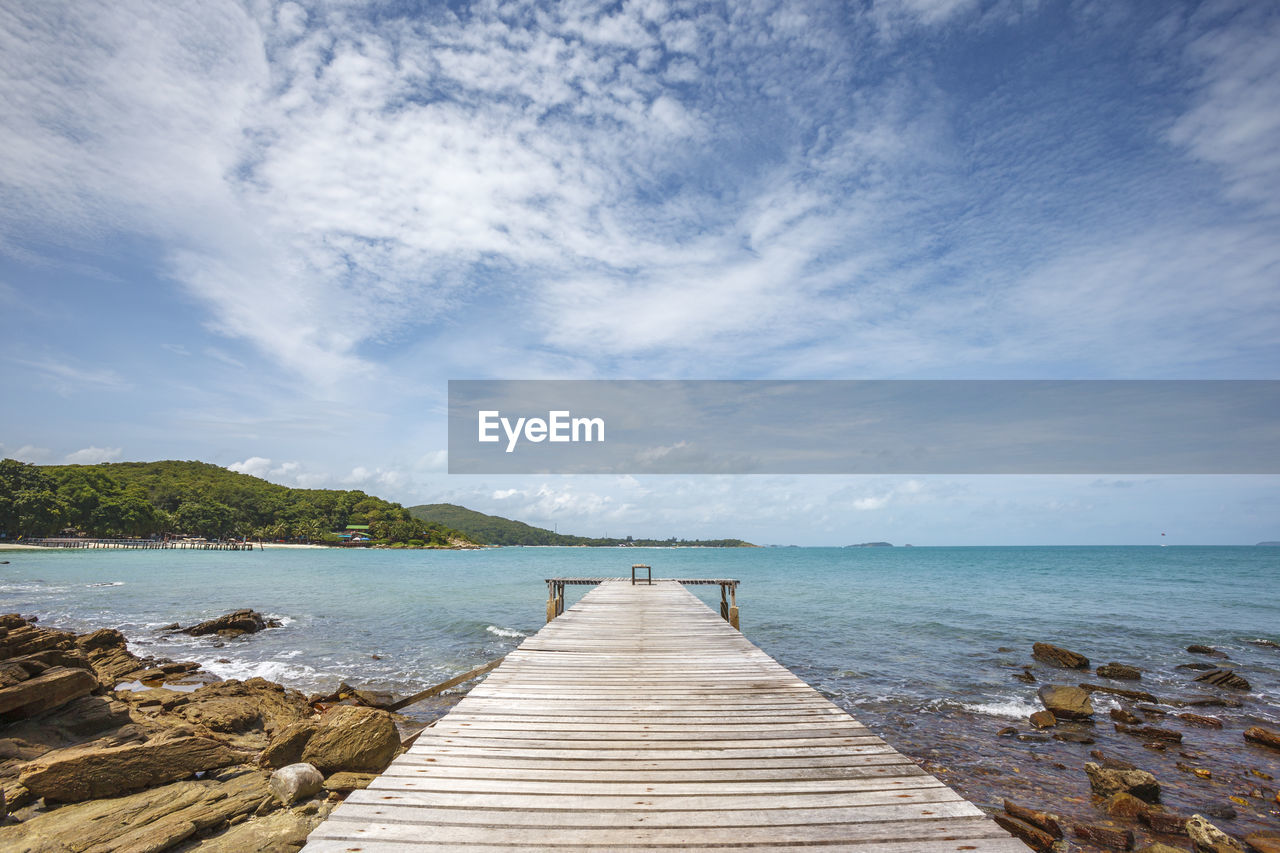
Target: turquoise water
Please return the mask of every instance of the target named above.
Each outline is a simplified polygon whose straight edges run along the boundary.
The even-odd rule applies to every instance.
[[[340,680],[408,693],[500,655],[542,626],[545,609],[545,577],[622,575],[634,561],[653,564],[655,576],[738,577],[742,628],[751,640],[846,707],[881,713],[891,708],[963,708],[994,716],[1022,716],[1036,708],[1034,690],[1011,679],[1011,667],[1030,662],[1030,644],[1042,639],[1080,651],[1098,663],[1117,659],[1149,670],[1144,689],[1188,691],[1189,674],[1173,665],[1195,659],[1181,651],[1191,642],[1220,646],[1255,686],[1252,714],[1262,720],[1280,720],[1280,651],[1249,643],[1259,639],[1280,640],[1280,547],[972,547],[968,548],[640,549],[515,548],[474,551],[269,550],[244,553],[165,551],[8,551],[0,568],[0,610],[38,615],[42,622],[82,631],[109,625],[123,630],[139,652],[199,661],[224,678],[261,675],[304,689],[329,689]],[[187,623],[246,606],[282,618],[286,627],[214,646],[214,640],[165,635],[157,628],[173,622]],[[706,601],[718,598],[718,587],[694,588]],[[569,588],[572,601],[586,588]]]

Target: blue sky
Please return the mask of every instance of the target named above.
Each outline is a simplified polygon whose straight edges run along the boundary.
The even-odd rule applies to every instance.
[[[1046,478],[450,477],[444,474],[446,380],[456,378],[1278,378],[1280,308],[1280,10],[1272,3],[885,1],[854,3],[487,3],[29,2],[0,7],[0,357],[7,385],[0,425],[0,453],[39,462],[201,458],[288,484],[361,488],[408,504],[448,500],[572,532],[743,538],[818,545],[878,539],[923,543],[1116,542],[1246,542],[1280,537],[1280,481],[1271,477]]]

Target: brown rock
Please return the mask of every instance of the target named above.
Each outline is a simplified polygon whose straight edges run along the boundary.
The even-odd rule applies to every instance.
[[[1088,824],[1078,824],[1073,826],[1073,833],[1076,837],[1085,839],[1105,848],[1128,851],[1132,849],[1134,842],[1134,836],[1132,830]]]
[[[1209,646],[1197,644],[1193,644],[1186,647],[1186,651],[1190,653],[1199,654],[1215,657],[1224,658],[1228,656],[1226,654]]]
[[[1136,853],[1192,853],[1184,848],[1182,848],[1156,842],[1137,850]]]
[[[1089,667],[1089,659],[1075,652],[1047,643],[1034,643],[1033,648],[1033,658],[1049,664],[1065,668],[1084,669]]]
[[[360,772],[381,772],[399,750],[399,737],[389,714],[384,711],[358,706],[335,706],[325,713],[320,722],[317,732],[308,740],[301,761],[313,764],[325,774],[342,770]]]
[[[1020,672],[1013,674],[1014,678],[1025,683],[1036,683],[1037,679],[1036,678],[1029,669],[1025,669]]]
[[[303,720],[291,724],[275,734],[259,759],[260,763],[263,767],[277,768],[300,762],[307,743],[318,729],[318,724],[309,720]]]
[[[396,703],[396,698],[392,693],[384,691],[362,690],[356,690],[354,693],[355,698],[362,704],[369,707],[380,708],[386,710],[390,710]]]
[[[50,649],[75,649],[75,636],[68,632],[53,629],[37,627],[18,617],[19,623],[10,628],[0,628],[0,660],[23,656]]]
[[[1030,723],[1037,728],[1049,728],[1055,726],[1057,721],[1053,713],[1048,710],[1040,710],[1032,713],[1029,718]]]
[[[1244,853],[1243,847],[1240,842],[1224,833],[1201,815],[1196,814],[1186,822],[1186,830],[1197,853]]]
[[[1135,701],[1156,702],[1160,701],[1150,692],[1086,683],[1082,683],[1078,687],[1091,693],[1096,692],[1119,696]]]
[[[40,716],[35,722],[44,728],[60,730],[78,738],[93,736],[127,725],[130,721],[128,705],[105,696],[88,695],[72,700],[53,711]]]
[[[1244,691],[1251,690],[1251,685],[1247,680],[1230,669],[1213,669],[1196,677],[1194,681],[1210,684],[1219,687]]]
[[[261,678],[255,678],[245,681],[232,680],[206,685],[188,694],[188,701],[176,711],[192,723],[205,726],[214,731],[232,735],[231,742],[245,748],[262,749],[268,745],[268,735],[282,730],[291,724],[310,717],[314,713],[303,694]]]
[[[270,788],[282,805],[290,806],[299,800],[308,799],[321,790],[324,780],[320,772],[312,765],[305,763],[295,763],[275,770],[271,775],[269,781]]]
[[[1101,750],[1094,750],[1089,753],[1103,768],[1110,770],[1135,770],[1139,768],[1129,762],[1116,758],[1105,755]]]
[[[1110,663],[1097,667],[1096,674],[1100,677],[1124,680],[1137,680],[1141,678],[1141,671],[1135,667],[1115,662]]]
[[[307,837],[328,815],[334,804],[322,803],[314,812],[308,813],[306,808],[284,809],[240,823],[217,835],[202,841],[193,853],[292,853],[304,845]]]
[[[1094,737],[1084,732],[1079,731],[1066,730],[1052,733],[1053,739],[1062,742],[1080,744],[1092,744],[1096,742]]]
[[[1221,729],[1224,725],[1223,721],[1214,717],[1204,716],[1191,713],[1180,713],[1178,718],[1192,725],[1207,728]]]
[[[76,638],[76,645],[86,656],[102,683],[109,686],[117,684],[129,674],[143,668],[143,663],[138,657],[128,650],[125,637],[116,629],[101,629]]]
[[[74,699],[87,695],[98,687],[98,680],[89,670],[55,667],[45,670],[42,674],[0,690],[0,714],[9,720],[30,717],[58,707]]]
[[[1139,717],[1127,710],[1122,708],[1114,708],[1109,711],[1110,718],[1114,721],[1132,725],[1141,723],[1142,721]]]
[[[1048,833],[1024,821],[1002,813],[996,813],[992,817],[997,824],[1039,853],[1049,853],[1056,839]]]
[[[1259,726],[1254,726],[1245,730],[1243,736],[1246,741],[1273,749],[1280,750],[1280,732],[1273,731]]]
[[[1064,834],[1058,817],[1052,814],[1031,809],[1017,804],[1005,798],[1003,805],[1005,812],[1011,816],[1030,824],[1051,835],[1055,839],[1062,839]]]
[[[81,802],[38,813],[19,825],[0,828],[0,849],[51,853],[71,850],[128,853],[168,850],[191,837],[252,814],[264,804],[274,808],[274,800],[267,785],[267,774],[257,771],[228,771],[207,779],[177,782],[125,796]],[[236,853],[283,848],[240,847]]]
[[[214,740],[198,737],[181,737],[170,740],[99,749],[76,747],[51,752],[26,765],[21,772],[20,782],[37,796],[59,802],[75,802],[113,796],[182,779],[198,771],[227,766],[244,760],[245,756]]]
[[[183,629],[184,633],[195,636],[218,634],[222,636],[237,636],[247,633],[253,633],[268,627],[268,621],[259,613],[250,609],[242,609],[197,624]]]
[[[1119,732],[1133,735],[1149,741],[1160,741],[1170,743],[1180,743],[1182,739],[1182,733],[1152,726],[1131,726],[1120,723],[1114,723],[1114,729]]]
[[[1148,804],[1126,792],[1118,792],[1110,797],[1105,804],[1105,812],[1112,817],[1139,818],[1147,813],[1149,809]]]
[[[0,663],[0,688],[8,687],[28,679],[34,674],[29,669],[17,663],[11,662]]]
[[[1264,830],[1245,835],[1244,840],[1247,846],[1258,853],[1280,853],[1280,832]]]
[[[1065,685],[1042,685],[1037,692],[1042,704],[1059,719],[1088,719],[1092,717],[1093,709],[1087,692],[1078,688]]]
[[[332,791],[342,792],[365,789],[373,780],[377,778],[377,774],[369,773],[338,772],[331,775],[324,781],[324,789]]]
[[[1235,698],[1215,696],[1216,697],[1202,697],[1184,701],[1182,705],[1194,707],[1229,707],[1238,708],[1243,706],[1243,702]]]
[[[1188,818],[1183,815],[1161,811],[1151,810],[1141,816],[1142,821],[1148,825],[1156,833],[1186,835],[1186,825]]]
[[[1094,793],[1107,799],[1118,793],[1128,793],[1148,803],[1157,803],[1160,797],[1160,785],[1152,774],[1141,770],[1115,770],[1105,768],[1094,762],[1088,762],[1084,768],[1089,778],[1091,788]]]

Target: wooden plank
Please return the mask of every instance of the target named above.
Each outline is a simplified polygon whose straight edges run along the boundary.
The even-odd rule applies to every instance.
[[[682,587],[669,581],[638,585],[603,582],[517,649],[365,790],[353,792],[308,838],[307,853],[400,853],[411,850],[517,851],[530,849],[575,851],[780,850],[802,846],[867,853],[1023,853],[1023,847],[981,813],[766,655]]]

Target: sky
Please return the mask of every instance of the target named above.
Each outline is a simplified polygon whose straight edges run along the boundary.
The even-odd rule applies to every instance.
[[[1280,478],[1272,476],[451,476],[446,473],[448,379],[1277,379],[1280,345],[1280,5],[1253,2],[933,0],[838,2],[295,2],[20,0],[0,5],[0,401],[0,455],[46,463],[198,458],[290,486],[359,488],[408,505],[447,501],[580,535],[737,537],[760,543],[819,545],[881,540],[916,544],[1246,544],[1280,537]]]

